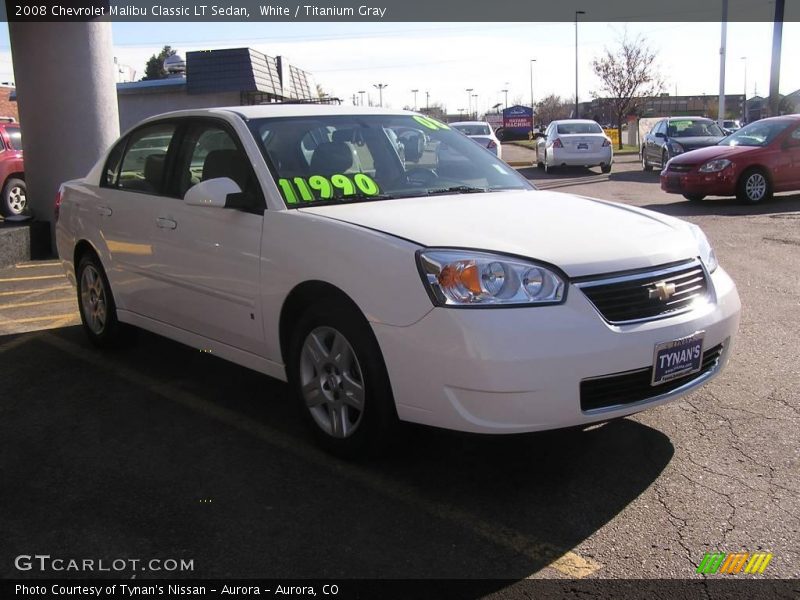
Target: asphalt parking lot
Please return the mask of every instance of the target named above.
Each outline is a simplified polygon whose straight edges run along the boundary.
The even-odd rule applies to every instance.
[[[687,219],[703,227],[738,286],[744,307],[740,335],[727,370],[711,384],[681,401],[588,431],[489,438],[407,427],[396,450],[379,460],[345,463],[315,449],[296,415],[284,384],[143,331],[120,351],[102,353],[89,346],[79,328],[73,292],[53,262],[31,263],[0,270],[0,471],[3,481],[0,510],[3,515],[0,577],[61,575],[17,571],[12,558],[20,554],[44,553],[63,557],[191,559],[192,573],[156,573],[160,576],[342,578],[692,578],[705,552],[772,552],[766,577],[800,577],[800,356],[800,276],[800,194],[782,195],[755,209],[721,198],[693,204],[659,191],[657,173],[642,173],[635,157],[621,157],[610,174],[575,168],[548,175],[532,167],[519,170],[541,188],[621,201]],[[526,154],[511,148],[506,160]]]

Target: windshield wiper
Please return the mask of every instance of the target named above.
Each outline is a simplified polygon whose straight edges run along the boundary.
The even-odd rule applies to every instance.
[[[459,194],[476,193],[482,193],[490,191],[486,188],[474,187],[471,186],[462,185],[450,187],[428,190],[427,195]]]
[[[368,195],[362,194],[355,194],[344,197],[310,201],[312,202],[301,202],[289,205],[289,208],[300,208],[335,205],[355,203],[376,200],[385,200],[397,198],[396,196],[385,194]]]

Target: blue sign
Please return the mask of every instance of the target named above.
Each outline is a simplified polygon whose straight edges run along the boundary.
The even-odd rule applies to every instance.
[[[524,134],[532,129],[533,111],[530,107],[516,105],[507,108],[503,110],[503,126],[506,131],[520,134]]]

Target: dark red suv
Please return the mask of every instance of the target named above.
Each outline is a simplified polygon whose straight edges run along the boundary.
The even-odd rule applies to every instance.
[[[7,117],[0,117],[0,180],[2,184],[0,198],[0,213],[5,217],[28,214],[28,208],[24,170],[21,131],[18,123]]]

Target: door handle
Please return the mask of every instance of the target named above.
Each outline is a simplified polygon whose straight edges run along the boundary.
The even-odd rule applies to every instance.
[[[111,216],[113,212],[111,208],[106,206],[97,206],[97,213],[102,216]]]
[[[158,227],[164,229],[170,229],[174,230],[177,226],[177,222],[171,219],[166,218],[162,217],[158,217],[156,220]]]

